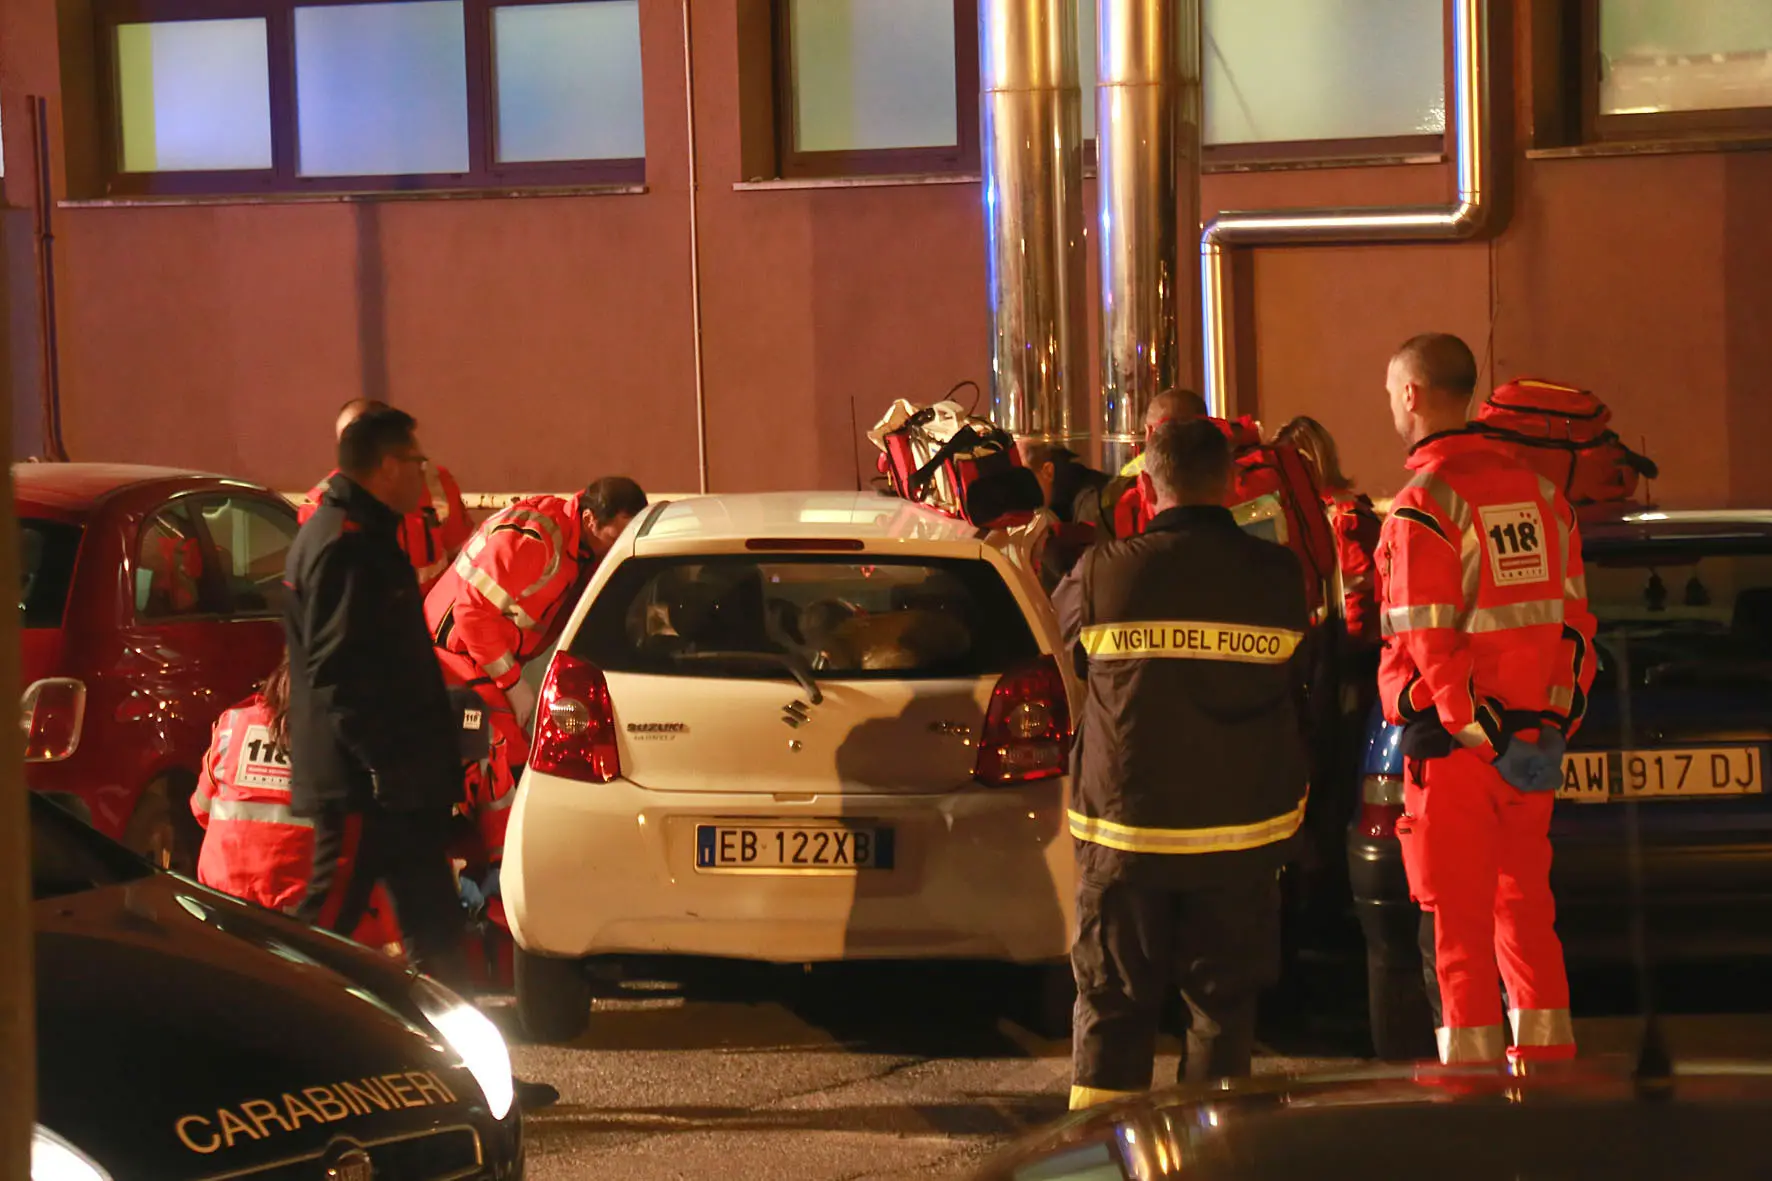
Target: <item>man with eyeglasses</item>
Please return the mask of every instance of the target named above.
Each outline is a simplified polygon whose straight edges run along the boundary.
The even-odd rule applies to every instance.
[[[285,621],[290,661],[291,800],[295,814],[314,818],[315,870],[297,916],[313,923],[335,890],[342,898],[335,929],[349,931],[376,881],[387,885],[412,965],[457,986],[465,977],[460,946],[462,913],[447,852],[451,811],[461,795],[460,708],[452,705],[425,623],[418,579],[399,542],[400,526],[426,498],[425,460],[411,415],[386,407],[364,411],[342,431],[338,444],[338,469],[288,552]]]
[[[428,462],[423,467],[425,491],[418,508],[404,517],[398,531],[399,542],[417,573],[421,593],[429,593],[474,531],[463,503],[459,486],[450,472],[440,464]],[[384,401],[356,397],[340,407],[334,433],[341,438],[349,425],[366,412],[390,408]],[[309,492],[297,515],[303,524],[315,512],[336,470]]]

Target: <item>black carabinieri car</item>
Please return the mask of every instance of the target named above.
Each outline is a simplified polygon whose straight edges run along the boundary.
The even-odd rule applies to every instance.
[[[466,1000],[387,957],[148,866],[49,800],[30,794],[38,1086],[32,1177],[74,1181],[241,1179],[247,1181],[514,1181],[524,1174],[521,1125],[506,1046],[495,1026]]]

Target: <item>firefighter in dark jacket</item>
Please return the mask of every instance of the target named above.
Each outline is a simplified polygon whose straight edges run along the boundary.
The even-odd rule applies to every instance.
[[[1151,437],[1142,474],[1158,510],[1144,533],[1090,550],[1054,594],[1064,635],[1086,685],[1073,756],[1071,827],[1078,867],[1077,936],[1072,955],[1077,989],[1071,1107],[1086,1107],[1150,1087],[1159,1019],[1168,990],[1179,987],[1192,1015],[1179,1082],[1246,1075],[1251,1067],[1257,993],[1277,979],[1279,960],[1278,872],[1291,852],[1305,812],[1307,764],[1299,711],[1308,612],[1298,560],[1290,550],[1244,533],[1223,505],[1232,475],[1231,451],[1223,433],[1210,421],[1165,423]]]
[[[387,886],[412,964],[450,984],[461,981],[461,908],[446,851],[451,810],[460,795],[459,710],[453,710],[425,623],[417,577],[398,537],[403,520],[424,501],[426,462],[410,415],[385,407],[362,414],[338,439],[337,468],[311,518],[302,527],[287,557],[285,620],[291,667],[290,728],[293,807],[315,823],[315,870],[297,916],[311,923],[320,915],[330,892],[339,890],[343,901],[334,930],[347,931],[378,880]]]

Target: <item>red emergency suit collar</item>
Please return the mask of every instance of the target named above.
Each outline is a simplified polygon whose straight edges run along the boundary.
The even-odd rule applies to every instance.
[[[1424,438],[1411,447],[1406,463],[1408,470],[1419,471],[1438,466],[1454,456],[1482,453],[1507,455],[1506,450],[1492,437],[1468,426],[1458,430],[1441,432]]]

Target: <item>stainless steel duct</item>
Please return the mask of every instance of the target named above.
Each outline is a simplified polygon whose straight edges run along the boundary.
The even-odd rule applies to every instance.
[[[983,162],[989,301],[992,324],[992,408],[994,420],[1015,436],[1059,442],[1081,451],[1087,442],[1074,406],[1078,372],[1074,363],[1086,340],[1080,103],[1076,44],[1077,0],[980,0],[978,8]]]
[[[1486,224],[1493,195],[1490,186],[1491,154],[1488,0],[1455,0],[1453,7],[1453,111],[1458,193],[1451,205],[1223,213],[1204,228],[1200,241],[1206,397],[1213,414],[1226,413],[1232,386],[1228,348],[1226,276],[1229,251],[1236,246],[1464,240],[1479,234]]]
[[[1115,472],[1143,442],[1143,417],[1153,395],[1192,378],[1192,333],[1182,334],[1178,326],[1193,324],[1194,288],[1181,267],[1182,243],[1191,241],[1199,223],[1199,178],[1201,127],[1201,0],[1099,0],[1097,61],[1098,234],[1101,277],[1101,396],[1098,426],[1102,463]]]

